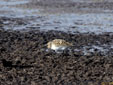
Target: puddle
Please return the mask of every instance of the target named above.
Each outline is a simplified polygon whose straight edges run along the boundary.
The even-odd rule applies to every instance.
[[[95,46],[97,45],[85,46],[80,49],[75,49],[75,52],[79,52],[79,51],[83,52],[83,55],[87,55],[96,54],[100,54],[106,56],[104,55],[109,55],[107,56],[112,55],[113,55],[113,52],[109,51],[112,50],[113,50],[112,46],[113,48],[113,45],[109,45],[105,44],[107,45]]]

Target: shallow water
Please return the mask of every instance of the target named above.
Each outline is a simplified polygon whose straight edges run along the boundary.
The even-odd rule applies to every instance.
[[[92,32],[96,33],[109,32],[113,32],[113,14],[65,14],[61,15],[52,15],[46,16],[46,20],[42,22],[38,21],[36,23],[40,23],[40,29],[47,30],[61,30],[67,32],[73,32],[71,33],[78,32],[82,33],[87,32]],[[35,26],[35,22],[34,25]]]
[[[88,46],[84,46],[81,50],[82,51],[84,55],[91,55],[91,53],[95,53],[93,54],[97,53],[100,53],[102,55],[110,55],[109,53],[111,49],[112,51],[113,49],[112,47],[113,45],[107,45],[108,44],[100,46],[96,45]],[[113,52],[111,52],[111,54],[112,56]],[[80,49],[78,50],[80,51]]]
[[[39,29],[43,31],[52,30],[58,30],[73,33],[79,32],[81,33],[85,33],[89,32],[89,33],[93,32],[97,34],[99,33],[108,32],[113,32],[113,11],[111,10],[104,10],[104,13],[63,13],[59,13],[53,14],[40,12],[44,9],[29,8],[25,8],[17,7],[15,6],[18,5],[23,4],[30,3],[30,0],[8,0],[10,1],[5,0],[1,0],[0,3],[0,16],[3,17],[1,16],[16,18],[24,18],[25,22],[27,19],[27,21],[26,25],[18,25],[17,26],[16,21],[14,25],[13,21],[11,25],[10,23],[11,21],[5,21],[3,22],[8,24],[4,26],[4,29],[9,29],[18,30],[31,28],[35,29]],[[89,10],[87,9],[86,8],[82,10]],[[75,1],[76,3],[76,0]],[[40,17],[42,18],[39,18]],[[29,18],[31,19],[28,19]]]
[[[26,24],[27,25],[13,25],[14,23],[12,22],[12,26],[13,27],[9,29],[18,30],[23,28],[25,29],[30,28],[39,29],[43,31],[53,30],[57,30],[73,33],[79,32],[81,33],[85,33],[89,32],[89,33],[93,32],[97,34],[105,32],[113,32],[113,14],[62,14],[64,15],[58,14],[60,15],[42,15],[44,16],[40,15],[27,17],[22,18],[25,20],[28,20]],[[12,21],[8,20],[10,21],[4,21],[4,23],[8,22],[6,23],[8,24],[3,27],[6,29],[10,28],[9,27],[9,24],[8,23],[9,23]],[[29,20],[27,19],[30,18]],[[39,18],[40,17],[42,18]],[[11,24],[10,25],[11,27]]]

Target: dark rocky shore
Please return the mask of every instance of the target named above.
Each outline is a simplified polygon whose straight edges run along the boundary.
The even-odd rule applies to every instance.
[[[113,43],[113,35],[112,33],[108,33],[96,35],[92,33],[93,34],[80,34],[78,33],[74,34],[70,34],[62,32],[55,31],[41,32],[39,30],[35,31],[22,32],[18,31],[11,31],[0,30],[0,85],[101,85],[102,82],[113,82],[113,56],[108,53],[108,55],[103,55],[100,53],[93,53],[89,55],[84,56],[82,52],[78,52],[66,50],[64,52],[60,53],[55,53],[54,51],[47,49],[45,45],[48,41],[58,38],[64,39],[70,42],[74,43],[75,47],[69,48],[72,49],[79,48],[86,45],[90,45],[92,44],[94,45],[109,44]],[[111,51],[112,53],[112,48]]]

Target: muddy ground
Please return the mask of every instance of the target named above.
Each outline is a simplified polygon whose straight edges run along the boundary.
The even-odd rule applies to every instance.
[[[5,0],[1,0],[2,4],[0,4],[1,9],[0,12],[0,85],[102,85],[100,84],[106,85],[111,82],[113,82],[113,33],[111,29],[113,25],[111,24],[113,19],[112,18],[113,1],[111,0],[54,0],[29,0],[30,2],[26,4],[26,0],[19,2],[25,4],[18,4],[16,0],[10,0],[12,1]],[[78,13],[78,15],[83,14],[89,14],[83,17],[83,21],[80,18],[78,22],[75,18],[76,22],[73,27],[72,23],[70,28],[77,29],[76,27],[79,23],[82,27],[89,26],[90,29],[90,24],[104,28],[100,30],[101,34],[96,34],[97,31],[93,33],[91,32],[86,28],[87,33],[82,33],[75,31],[73,35],[69,32],[64,32],[68,28],[69,31],[70,29],[67,25],[66,29],[63,26],[62,23],[58,24],[53,23],[59,23],[55,17],[51,17],[46,19],[44,16],[39,16],[38,15],[44,14],[47,16],[51,14],[55,14],[59,13],[62,15],[66,13],[69,13],[67,17],[72,15],[70,13]],[[46,43],[56,38],[65,39],[65,40],[74,44],[74,46],[69,48],[65,50],[61,53],[57,53],[52,50],[46,48]],[[57,31],[53,30],[45,31],[40,30],[41,27],[46,29],[46,25],[54,29],[58,29]],[[69,19],[64,16],[60,17],[64,19],[64,25],[69,24]],[[98,14],[106,13],[103,18],[99,18],[101,15]],[[104,26],[109,30],[101,31],[105,28],[100,26]],[[63,27],[65,29],[63,31],[59,30]],[[86,17],[91,17],[91,19],[87,20]],[[92,19],[95,22],[89,23]],[[97,15],[88,16],[92,14],[97,14]],[[37,12],[36,8],[41,11]],[[32,17],[34,14],[38,16]],[[23,27],[28,28],[23,30]],[[22,14],[22,18],[19,18]],[[51,22],[51,18],[54,20]],[[78,16],[76,17],[81,17],[83,16]],[[32,19],[34,21],[32,24]],[[66,19],[68,22],[65,22]],[[88,24],[86,23],[89,20]],[[37,19],[36,21],[33,19]],[[46,20],[50,20],[50,22],[48,21]],[[29,14],[31,17],[28,16]],[[19,30],[12,30],[17,29]]]
[[[95,41],[99,41],[102,43],[113,43],[112,39],[113,35],[108,33],[104,34],[97,35],[93,34],[70,34],[62,32],[55,31],[41,32],[39,30],[35,31],[24,32],[16,31],[11,31],[0,30],[0,84],[3,85],[99,85],[103,82],[112,82],[113,78],[113,56],[101,55],[101,53],[92,53],[94,54],[84,56],[81,52],[77,52],[66,50],[63,52],[58,54],[51,50],[46,48],[45,44],[49,41],[54,39],[57,38],[64,39],[71,42],[75,43],[76,46],[69,49],[73,49],[89,44],[87,43],[94,44],[99,44]]]

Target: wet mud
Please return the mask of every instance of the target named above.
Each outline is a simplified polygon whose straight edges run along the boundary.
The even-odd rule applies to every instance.
[[[0,8],[0,85],[99,85],[111,83],[113,82],[113,32],[112,27],[113,29],[113,22],[112,24],[113,19],[112,17],[113,1],[111,0],[69,0],[32,0],[26,1],[28,0],[23,0],[19,1],[15,0],[1,0],[0,3],[1,10]],[[74,46],[70,47],[59,53],[57,53],[51,49],[47,49],[46,45],[48,41],[50,41],[57,38],[65,40],[74,44]]]
[[[112,50],[108,51],[110,52],[105,55],[101,55],[103,54],[96,52],[97,48],[92,54],[84,55],[82,51],[77,52],[73,49],[81,48],[85,46],[93,44],[94,45],[100,44],[98,42],[102,44],[109,44],[113,43],[113,39],[112,41],[113,34],[108,33],[104,34],[97,35],[93,34],[79,34],[81,33],[75,34],[70,34],[63,32],[58,31],[54,31],[42,32],[38,30],[25,32],[15,31],[10,31],[12,30],[6,31],[2,29],[0,31],[0,84],[3,85],[9,85],[7,84],[16,85],[99,85],[103,82],[112,82],[113,78],[113,56],[109,54]],[[46,48],[46,43],[51,40],[55,39],[57,38],[64,39],[70,42],[74,43],[75,46],[65,50],[61,53],[57,53],[52,50]]]

